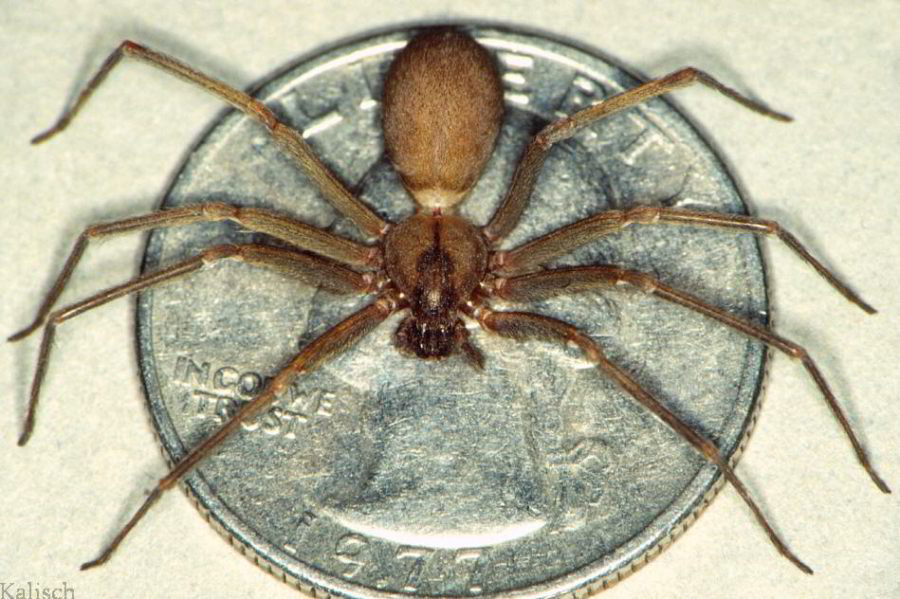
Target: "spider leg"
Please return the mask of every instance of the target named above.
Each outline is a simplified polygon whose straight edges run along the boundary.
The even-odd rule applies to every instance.
[[[370,236],[379,236],[387,227],[387,223],[353,195],[319,159],[300,133],[279,121],[274,113],[263,104],[246,93],[204,74],[173,58],[131,41],[127,40],[122,42],[116,50],[111,53],[71,106],[66,109],[53,126],[33,138],[32,143],[41,143],[64,129],[123,57],[133,57],[205,89],[261,123],[267,128],[277,143],[293,157],[306,174],[317,186],[326,198],[336,209],[347,217],[364,233]]]
[[[752,233],[760,235],[773,235],[782,241],[841,294],[869,314],[874,314],[876,310],[856,294],[808,251],[797,238],[775,221],[750,216],[699,211],[681,210],[652,205],[640,205],[624,210],[609,210],[562,227],[508,251],[496,252],[492,258],[492,265],[496,271],[505,274],[517,274],[567,253],[601,236],[619,231],[632,224],[651,225],[660,224],[702,226],[725,230],[732,233]]]
[[[132,517],[101,553],[97,558],[81,565],[82,570],[98,566],[106,562],[126,536],[159,498],[163,492],[173,487],[177,481],[214,450],[239,427],[240,423],[270,405],[277,395],[283,392],[297,376],[310,371],[327,359],[349,347],[383,321],[399,307],[396,297],[386,294],[353,314],[305,346],[266,386],[257,397],[245,404],[219,429],[199,445],[191,450],[166,476],[161,479]]]
[[[488,240],[495,243],[505,237],[516,225],[532,192],[536,178],[551,147],[556,143],[570,138],[586,126],[609,115],[653,98],[696,83],[702,84],[719,92],[747,108],[765,116],[785,122],[793,120],[789,116],[772,110],[728,87],[706,73],[692,67],[687,67],[605,99],[544,127],[530,142],[515,172],[510,186],[504,199],[483,231]]]
[[[89,241],[124,233],[202,222],[230,220],[250,230],[265,233],[289,243],[300,249],[312,252],[345,264],[364,267],[374,265],[380,259],[377,250],[291,218],[263,209],[218,203],[200,203],[111,222],[91,225],[82,232],[52,287],[45,297],[32,323],[9,337],[7,341],[17,341],[29,335],[40,326],[59,297],[87,247]]]
[[[651,275],[610,266],[587,266],[553,269],[507,279],[498,279],[495,283],[495,295],[514,301],[524,301],[553,295],[626,285],[700,313],[763,343],[775,348],[793,358],[800,361],[819,389],[836,420],[840,423],[854,450],[858,460],[878,488],[884,493],[891,493],[890,488],[876,472],[861,444],[822,374],[806,349],[766,329],[734,316],[693,296],[664,284]]]
[[[69,305],[50,314],[45,326],[22,433],[17,444],[21,446],[27,442],[33,430],[40,391],[49,361],[50,352],[56,327],[67,320],[116,299],[199,270],[207,264],[224,259],[240,260],[277,271],[287,276],[300,279],[309,284],[316,285],[335,293],[367,292],[373,289],[373,275],[356,272],[320,257],[267,246],[249,244],[245,245],[221,245],[212,247],[198,255],[179,262],[155,272],[143,275],[125,283],[99,292],[81,301]]]
[[[812,570],[795,555],[778,536],[739,478],[714,444],[691,428],[638,384],[629,374],[607,359],[598,345],[572,325],[550,317],[524,312],[497,312],[480,306],[473,311],[483,328],[500,335],[522,340],[536,338],[575,344],[582,350],[588,359],[596,364],[601,371],[612,379],[637,401],[649,410],[696,449],[707,460],[716,465],[753,513],[756,519],[778,551],[803,572],[811,574]]]

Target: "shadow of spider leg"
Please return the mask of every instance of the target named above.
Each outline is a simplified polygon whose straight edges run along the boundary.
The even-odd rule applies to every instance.
[[[698,83],[715,90],[753,111],[782,122],[790,122],[792,118],[782,113],[774,111],[728,87],[704,72],[692,67],[687,67],[605,99],[546,126],[529,143],[516,169],[510,186],[503,200],[489,222],[482,229],[487,240],[495,244],[511,232],[519,220],[534,187],[534,183],[548,153],[554,144],[572,137],[585,127],[605,117],[658,96]]]
[[[382,235],[389,225],[351,193],[321,161],[299,132],[279,121],[275,114],[266,106],[246,93],[203,73],[172,57],[148,48],[130,40],[125,40],[108,56],[100,68],[80,93],[72,105],[66,109],[53,126],[33,138],[32,144],[41,143],[65,129],[112,70],[124,56],[135,58],[207,90],[264,125],[276,142],[289,154],[335,208],[347,217],[366,235],[373,237]]]
[[[305,346],[292,360],[277,373],[256,398],[245,404],[220,428],[198,446],[194,448],[164,477],[157,484],[133,516],[96,558],[81,565],[80,569],[84,570],[102,565],[110,558],[121,542],[165,491],[174,487],[178,480],[212,452],[240,426],[241,422],[263,410],[301,374],[307,373],[332,356],[347,349],[377,326],[398,309],[398,299],[390,292],[381,296],[372,303],[354,313]]]
[[[202,269],[206,265],[226,259],[232,259],[263,267],[334,293],[369,293],[377,287],[371,274],[357,272],[322,257],[285,249],[253,244],[213,246],[196,256],[183,260],[161,270],[138,277],[121,285],[109,288],[85,299],[53,312],[47,318],[32,386],[26,419],[19,445],[24,445],[32,432],[41,387],[48,365],[55,329],[59,324],[118,298],[174,280]],[[128,533],[156,501],[163,492],[173,487],[180,478],[211,452],[245,420],[268,406],[299,374],[310,371],[323,361],[346,349],[384,320],[398,308],[399,301],[388,291],[366,307],[359,310],[305,346],[269,383],[257,397],[244,405],[219,429],[182,459],[157,485],[139,509],[98,558],[82,565],[83,570],[106,562]]]
[[[665,285],[652,276],[611,266],[584,266],[559,268],[508,278],[496,278],[490,291],[493,296],[516,302],[524,302],[566,293],[575,293],[605,288],[618,288],[623,284],[683,306],[716,320],[750,337],[761,341],[800,361],[814,381],[851,443],[859,461],[879,490],[890,494],[890,489],[877,473],[824,378],[813,360],[805,349],[765,328],[749,323],[686,293]],[[687,426],[645,391],[621,369],[607,360],[597,345],[571,325],[555,319],[534,314],[497,312],[481,309],[475,313],[484,329],[513,338],[541,338],[574,343],[607,374],[639,402],[654,413],[721,470],[750,508],[778,551],[806,573],[812,573],[780,540],[736,476],[712,444]]]
[[[649,205],[623,210],[610,210],[563,227],[512,250],[495,252],[490,266],[497,273],[518,274],[568,252],[601,235],[617,231],[631,224],[671,224],[712,227],[738,232],[775,235],[810,265],[842,295],[868,313],[874,313],[875,309],[863,300],[811,255],[793,235],[774,221],[748,216],[673,209]],[[486,238],[495,246],[515,227],[527,203],[546,156],[554,144],[572,137],[582,129],[612,114],[695,83],[699,83],[717,91],[754,112],[784,122],[792,120],[788,115],[772,110],[726,86],[711,76],[693,67],[688,67],[603,100],[546,126],[533,138],[520,160],[509,189],[503,201],[482,231]]]
[[[706,459],[717,466],[753,513],[756,519],[778,551],[804,573],[812,574],[812,570],[795,555],[778,536],[741,481],[713,443],[695,431],[645,390],[626,372],[606,358],[598,344],[582,333],[575,327],[558,319],[526,312],[499,312],[481,307],[473,309],[473,315],[487,331],[518,340],[539,339],[575,344],[603,373],[612,379],[637,401],[655,415],[695,448]]]
[[[776,236],[798,255],[841,294],[870,315],[877,311],[861,298],[817,260],[792,234],[774,221],[750,216],[674,209],[651,205],[641,205],[623,210],[611,210],[574,222],[508,251],[495,252],[491,263],[496,273],[511,275],[525,272],[565,254],[603,235],[616,232],[632,224],[647,225],[661,224],[705,227],[721,229],[733,233],[750,233]]]
[[[9,337],[7,341],[18,341],[30,335],[47,319],[23,430],[17,444],[24,445],[32,433],[40,388],[45,373],[51,342],[56,326],[65,320],[117,298],[184,275],[202,268],[204,264],[225,258],[238,259],[274,269],[339,293],[368,291],[372,275],[364,275],[324,258],[258,245],[226,245],[213,247],[194,257],[104,291],[50,314],[51,309],[58,299],[82,255],[90,239],[120,233],[197,222],[229,219],[238,221],[252,230],[262,231],[309,249],[320,249],[329,256],[358,262],[371,252],[369,248],[320,230],[295,220],[257,209],[248,209],[222,204],[199,204],[88,227],[81,235],[51,289],[46,296],[32,324]]]
[[[239,260],[267,268],[335,293],[365,293],[373,290],[372,275],[359,273],[329,260],[317,256],[284,249],[252,244],[242,245],[222,245],[211,247],[200,254],[176,263],[156,272],[146,274],[120,285],[103,290],[87,298],[50,313],[46,320],[23,429],[18,443],[21,447],[28,441],[33,430],[41,386],[47,369],[53,338],[58,325],[76,316],[116,299],[181,277],[199,270],[208,264],[225,259]],[[26,332],[14,337],[20,340],[39,325],[35,325]],[[64,282],[70,271],[64,270],[59,279]]]
[[[610,266],[585,266],[552,269],[507,279],[501,278],[494,282],[495,296],[512,301],[529,301],[539,298],[568,293],[574,293],[605,288],[619,288],[624,284],[641,292],[653,295],[700,313],[776,349],[801,362],[818,387],[831,411],[840,424],[854,449],[857,458],[876,486],[884,493],[891,493],[889,487],[876,472],[861,444],[823,376],[814,361],[805,349],[767,329],[738,318],[689,294],[666,285],[651,275]]]
[[[9,337],[8,341],[18,341],[28,336],[42,324],[64,289],[91,240],[98,240],[120,234],[195,223],[230,220],[252,231],[265,233],[301,249],[306,250],[348,265],[363,267],[376,265],[379,254],[375,249],[317,228],[297,220],[263,209],[218,203],[199,203],[105,223],[94,224],[88,227],[81,233],[52,287],[45,297],[32,323]]]

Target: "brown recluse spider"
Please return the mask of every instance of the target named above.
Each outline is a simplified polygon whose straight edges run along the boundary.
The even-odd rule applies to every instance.
[[[754,217],[674,209],[652,205],[602,212],[565,226],[507,251],[496,248],[518,223],[545,158],[553,146],[605,116],[694,83],[703,84],[754,111],[782,122],[791,119],[747,98],[690,66],[606,99],[544,127],[527,146],[503,200],[487,224],[479,227],[458,216],[455,209],[475,184],[491,154],[503,116],[503,92],[493,56],[468,35],[452,28],[435,28],[417,35],[395,58],[384,83],[383,126],[386,151],[419,210],[398,224],[384,221],[355,196],[318,159],[299,132],[280,122],[272,111],[253,98],[174,59],[127,40],[113,52],[57,123],[31,141],[39,144],[64,129],[122,57],[134,57],[201,86],[261,123],[318,187],[325,198],[373,242],[364,245],[269,210],[206,202],[86,227],[30,325],[8,339],[21,340],[46,322],[20,444],[29,440],[55,329],[64,321],[120,297],[178,278],[222,259],[243,260],[336,293],[372,293],[374,300],[308,344],[249,402],[162,478],[133,516],[96,559],[82,565],[82,570],[104,563],[157,499],[231,434],[243,420],[265,408],[297,376],[347,348],[396,311],[408,312],[393,336],[399,351],[426,359],[440,359],[457,354],[479,370],[485,357],[469,340],[462,316],[474,319],[484,330],[515,339],[545,339],[573,345],[601,370],[723,472],[780,553],[807,574],[812,572],[782,541],[718,449],[652,396],[629,374],[606,358],[599,344],[566,322],[534,313],[491,309],[491,297],[520,303],[547,296],[606,288],[630,287],[700,313],[799,360],[814,381],[871,479],[882,492],[891,492],[874,469],[820,371],[805,349],[771,331],[743,320],[645,274],[608,265],[549,268],[541,266],[596,238],[631,225],[709,226],[725,231],[777,236],[850,301],[870,314],[876,311],[840,281],[777,222]],[[297,250],[255,244],[219,245],[156,272],[147,274],[51,312],[90,240],[132,231],[226,219],[288,243]]]

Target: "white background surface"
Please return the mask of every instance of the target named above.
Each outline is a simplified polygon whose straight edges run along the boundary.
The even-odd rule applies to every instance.
[[[470,19],[534,28],[597,49],[646,74],[658,76],[685,64],[697,66],[797,117],[793,125],[778,125],[702,90],[679,91],[675,100],[712,136],[744,187],[757,213],[782,221],[881,311],[870,318],[844,301],[778,243],[768,242],[779,332],[807,346],[835,388],[894,495],[882,496],[865,475],[803,370],[782,355],[775,358],[762,418],[739,471],[794,550],[817,571],[806,577],[777,555],[733,491],[728,489],[672,548],[603,597],[900,597],[900,402],[898,380],[900,125],[896,107],[900,93],[900,3],[888,0],[851,3],[822,1],[715,3],[684,1],[551,2],[547,13],[538,1],[439,2],[197,3],[133,2],[4,2],[0,19],[0,204],[0,331],[4,336],[27,324],[78,234],[88,223],[147,212],[156,205],[187,148],[222,108],[215,99],[145,66],[129,64],[116,71],[69,131],[46,145],[30,148],[28,138],[48,125],[118,41],[128,37],[173,54],[238,86],[249,85],[287,62],[348,37],[402,23]],[[77,597],[298,597],[297,593],[252,566],[206,525],[180,492],[164,498],[106,567],[81,574],[76,566],[94,555],[164,469],[145,415],[133,343],[133,303],[122,300],[60,328],[35,435],[24,450],[15,446],[39,339],[0,348],[0,573],[0,582],[73,587]],[[143,243],[137,238],[110,242],[89,252],[66,298],[71,300],[134,274]]]

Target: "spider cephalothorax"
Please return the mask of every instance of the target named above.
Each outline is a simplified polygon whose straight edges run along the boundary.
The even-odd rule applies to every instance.
[[[395,337],[396,343],[401,350],[423,358],[440,358],[449,356],[463,345],[468,345],[465,329],[458,315],[459,303],[468,301],[483,278],[487,267],[487,245],[478,229],[463,219],[453,215],[420,213],[388,230],[384,245],[386,269],[389,278],[409,307],[410,314],[401,324]],[[466,348],[466,356],[471,355],[474,348]]]

